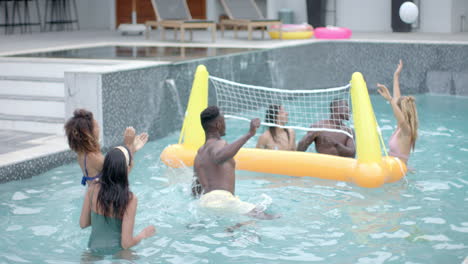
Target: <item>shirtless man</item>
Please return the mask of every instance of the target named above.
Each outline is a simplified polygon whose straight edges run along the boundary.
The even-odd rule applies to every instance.
[[[309,131],[298,144],[297,151],[306,151],[311,144],[315,141],[315,148],[318,153],[347,157],[355,157],[355,146],[353,138],[343,133],[324,131]],[[349,107],[347,101],[340,99],[335,99],[330,104],[330,110],[331,112],[330,119],[326,120],[322,120],[312,125],[311,127],[315,127],[333,129],[340,129],[354,135],[354,131],[343,123],[344,120],[349,120]]]
[[[255,135],[257,129],[260,125],[259,118],[251,120],[249,132],[231,144],[220,138],[225,135],[226,127],[224,117],[216,106],[210,106],[201,113],[201,121],[206,137],[206,142],[198,151],[196,156],[194,165],[195,179],[192,189],[192,194],[196,197],[200,197],[200,205],[205,208],[228,211],[243,214],[262,219],[271,219],[276,217],[265,213],[254,205],[246,202],[242,202],[238,197],[234,196],[235,190],[235,164],[234,157],[240,149],[249,139]]]

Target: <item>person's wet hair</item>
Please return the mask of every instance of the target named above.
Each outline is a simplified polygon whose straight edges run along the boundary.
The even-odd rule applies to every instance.
[[[94,129],[93,116],[92,112],[88,111],[84,109],[76,109],[73,114],[73,116],[66,123],[64,127],[70,148],[74,151],[78,153],[96,152],[100,149],[98,141],[95,137],[93,133]]]
[[[122,218],[125,212],[132,195],[129,188],[128,175],[128,160],[120,148],[115,148],[106,153],[102,171],[102,175],[98,183],[100,184],[100,189],[97,198],[97,206],[105,217],[111,216],[117,218]]]
[[[403,116],[405,120],[409,125],[411,130],[411,147],[414,151],[416,141],[418,137],[418,125],[419,127],[418,115],[416,107],[415,98],[412,96],[400,96],[402,97],[398,98],[397,104],[403,114]]]
[[[220,116],[220,112],[218,107],[216,106],[209,106],[209,107],[202,111],[200,115],[201,121],[202,126],[205,131],[207,131],[212,123]]]
[[[267,108],[265,118],[265,122],[268,123],[277,124],[278,119],[278,115],[281,109],[281,105],[273,104]],[[273,139],[276,143],[276,131],[274,126],[269,126],[268,128]],[[289,131],[286,129],[284,129],[287,135],[289,141]]]

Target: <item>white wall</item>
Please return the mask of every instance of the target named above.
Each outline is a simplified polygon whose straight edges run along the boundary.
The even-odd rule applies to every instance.
[[[347,0],[337,0],[337,26],[347,27],[354,31],[359,31],[370,32],[374,31],[379,32],[391,32],[391,0],[355,0],[351,1]]]
[[[347,0],[337,0],[337,25],[347,27],[355,31],[380,32],[391,32],[391,0],[355,0],[351,1]],[[460,16],[465,14],[465,31],[468,31],[468,0],[420,0],[420,24],[418,28],[413,31],[433,33],[448,33],[460,31]]]
[[[286,1],[282,0],[267,0],[266,3],[267,4],[266,8],[267,12],[266,13],[266,17],[272,19],[278,19],[278,11],[281,9],[291,9],[294,13],[294,23],[300,24],[301,23],[307,23],[307,17],[306,0],[290,0]]]
[[[264,17],[267,17],[267,4],[268,0],[255,0],[255,1],[257,5],[260,10],[260,11]]]
[[[452,0],[452,24],[451,31],[454,32],[461,32],[463,28],[463,32],[468,32],[468,1],[466,0]],[[464,19],[462,19],[462,16],[464,16]]]
[[[211,20],[214,21],[219,22],[219,17],[221,14],[225,14],[225,12],[223,6],[221,5],[219,0],[206,0],[206,12],[207,20]]]
[[[451,17],[452,11],[452,0],[422,0],[420,6],[420,23],[421,21],[419,32],[444,33],[448,33],[452,32],[452,21]]]
[[[77,4],[78,13],[80,22],[80,29],[115,29],[115,0],[75,0]]]

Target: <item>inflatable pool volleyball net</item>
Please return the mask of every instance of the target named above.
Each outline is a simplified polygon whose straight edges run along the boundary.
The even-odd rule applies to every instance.
[[[209,75],[205,66],[199,65],[196,72],[178,144],[171,145],[165,148],[161,156],[162,162],[171,167],[193,166],[194,159],[198,148],[205,143],[205,135],[200,123],[200,114],[208,105],[208,90],[210,86],[215,89],[217,104],[226,118],[231,118],[248,122],[254,118],[259,118],[263,121],[262,125],[289,128],[301,131],[325,131],[343,133],[355,139],[357,158],[348,158],[316,153],[248,148],[242,148],[235,157],[236,163],[236,169],[250,171],[301,177],[307,176],[340,181],[353,182],[359,186],[372,188],[381,186],[385,183],[389,183],[397,181],[404,177],[407,169],[404,163],[398,159],[387,155],[377,123],[364,79],[361,73],[357,72],[353,74],[350,83],[340,87],[305,90],[288,90],[257,86],[239,83]],[[264,119],[266,109],[272,105],[283,106],[289,114],[287,125],[282,126]],[[345,121],[342,126],[329,127],[311,126],[321,120],[329,119],[338,116]],[[346,101],[352,110],[352,114],[341,112],[343,108],[336,108],[336,101]],[[354,136],[346,127],[354,126]],[[333,111],[334,115],[329,114]]]

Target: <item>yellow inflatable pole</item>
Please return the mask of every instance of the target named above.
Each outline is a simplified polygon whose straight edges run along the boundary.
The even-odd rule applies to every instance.
[[[179,144],[183,144],[184,147],[191,149],[197,150],[205,143],[205,134],[201,125],[200,114],[202,111],[208,107],[208,81],[209,73],[204,65],[199,65],[196,70],[191,92],[188,103],[182,128],[180,133]]]
[[[356,166],[354,170],[351,174],[351,180],[361,187],[375,188],[380,186],[387,182],[394,182],[402,178],[406,172],[406,167],[403,162],[393,157],[388,157],[382,158],[381,150],[381,146],[379,142],[379,136],[377,128],[377,124],[365,81],[361,73],[357,72],[352,75],[351,84],[351,93],[353,112],[353,118],[355,127],[357,160]]]
[[[368,92],[367,86],[361,73],[356,72],[352,75],[351,84],[351,93],[353,116],[356,138],[356,149],[358,162],[363,163],[369,163],[373,162],[377,163],[381,163],[381,150],[377,130],[377,125],[373,113],[374,113]]]

